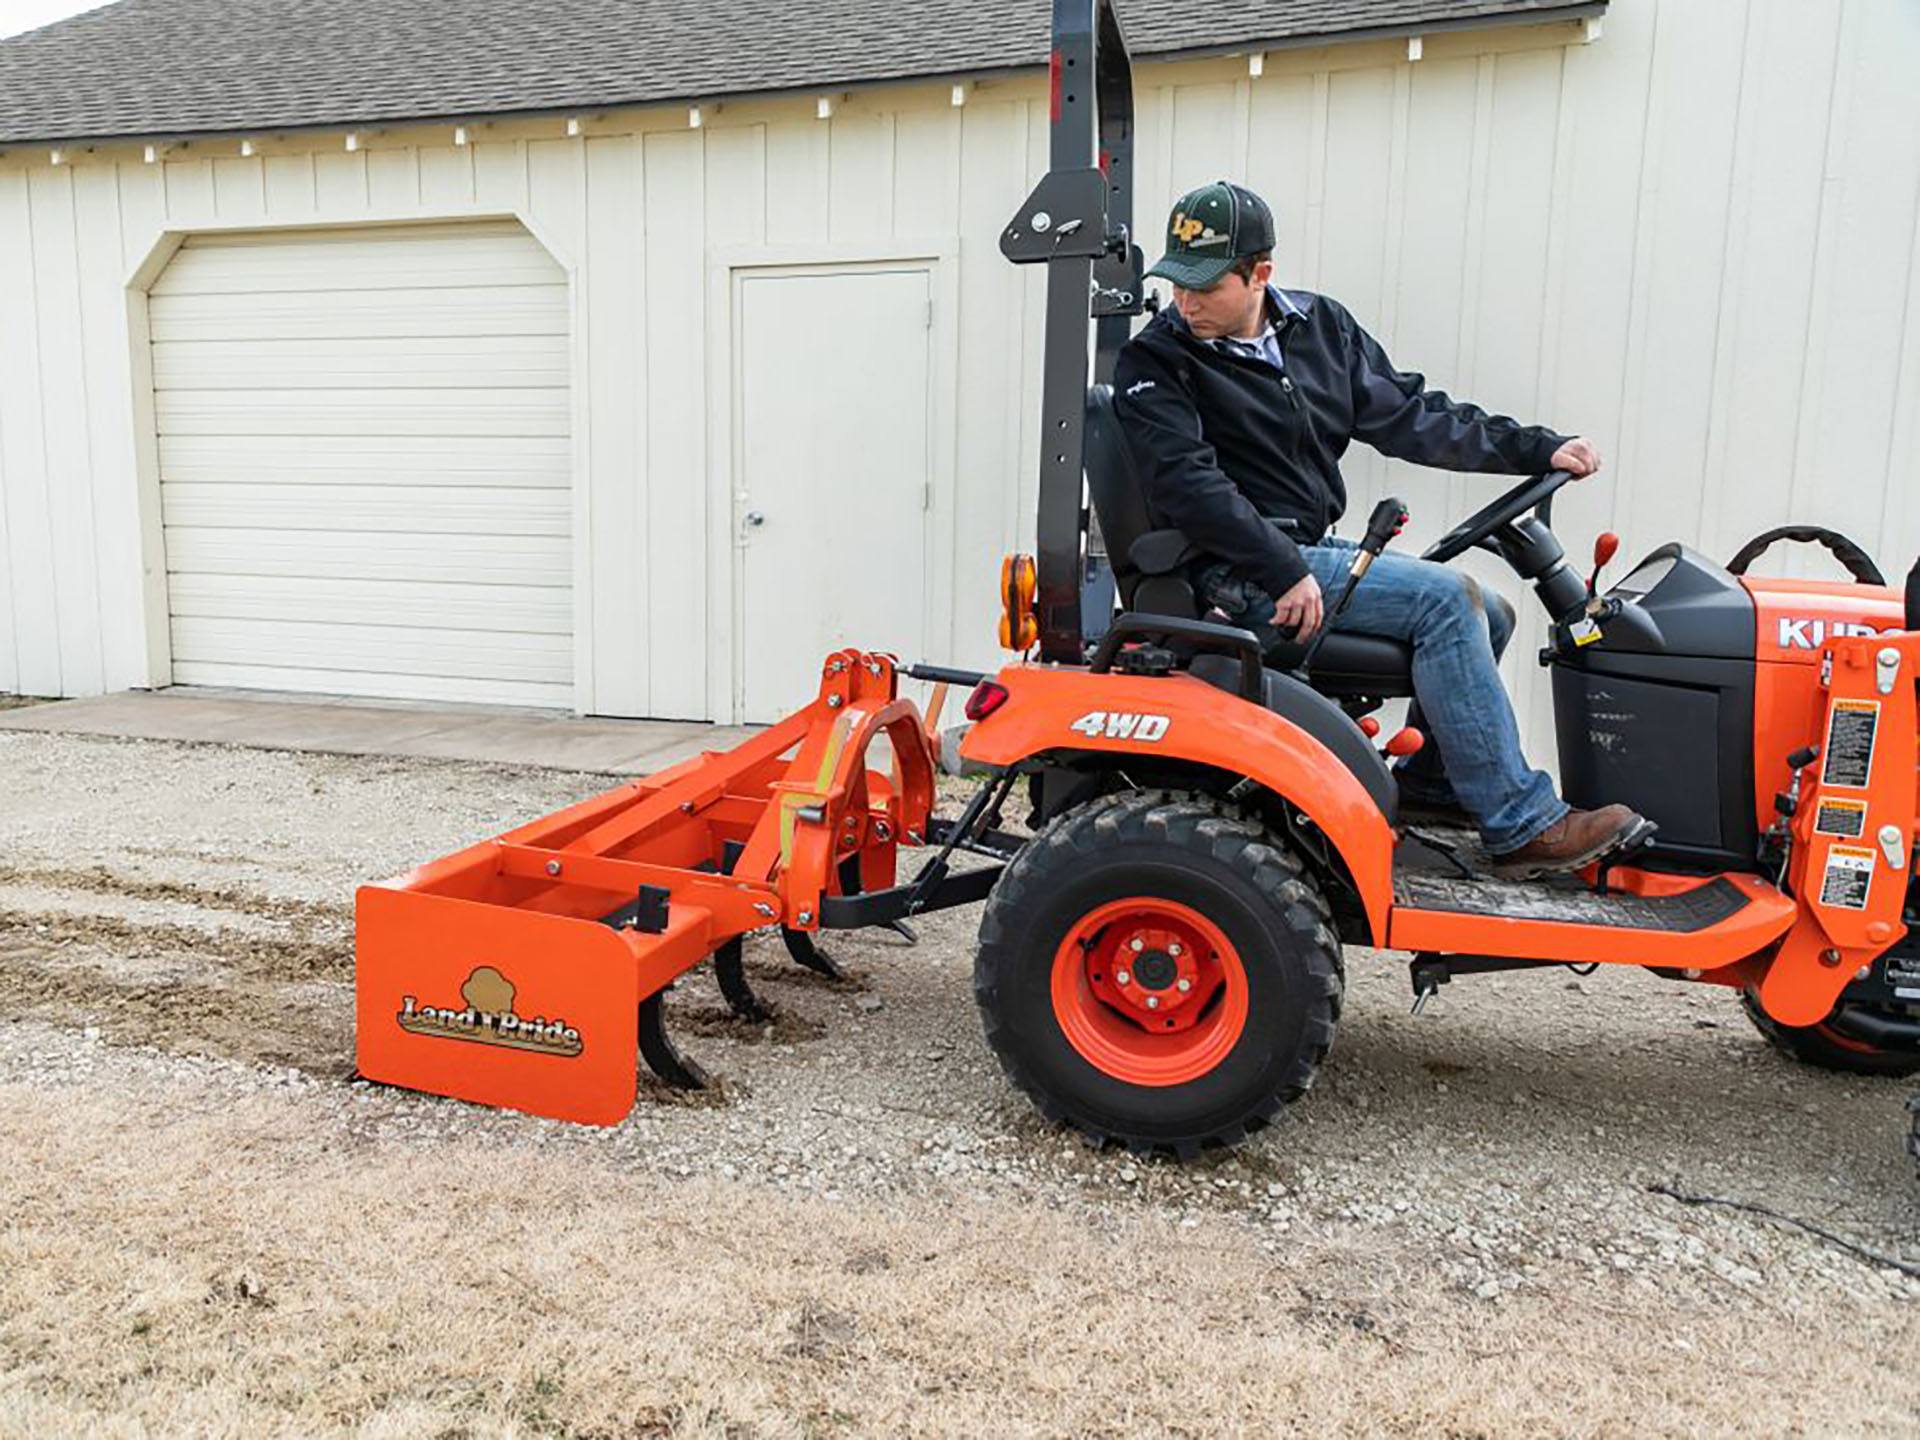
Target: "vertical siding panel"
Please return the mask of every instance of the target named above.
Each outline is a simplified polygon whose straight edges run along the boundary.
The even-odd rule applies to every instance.
[[[10,497],[4,406],[0,404],[0,694],[18,693],[21,689],[19,656],[13,588],[16,582],[8,516]],[[0,352],[8,348],[9,336],[4,327],[4,309],[0,307]],[[0,378],[5,376],[5,366],[0,364]]]
[[[164,174],[160,165],[129,162],[119,166],[118,194],[122,240],[122,251],[127,272],[146,258],[167,225],[164,188]]]
[[[73,166],[30,171],[31,238],[40,352],[41,404],[63,694],[95,694],[103,689],[88,408],[76,240]]]
[[[526,147],[529,181],[527,212],[537,220],[549,241],[566,252],[556,257],[561,266],[576,266],[585,246],[586,181],[583,159],[582,139],[529,142]]]
[[[134,507],[127,518],[137,590],[132,613],[124,617],[105,616],[107,626],[123,623],[132,628],[138,648],[137,672],[125,678],[129,685],[165,684],[170,678],[167,575],[164,531],[159,513],[157,440],[152,405],[151,351],[145,337],[146,298],[116,288],[114,301],[142,326],[135,344],[131,333],[125,355],[129,370],[130,432],[134,448]],[[118,188],[124,277],[153,254],[166,227],[164,174],[159,164],[128,163],[120,167]]]
[[[1483,233],[1479,250],[1480,302],[1467,323],[1477,328],[1471,384],[1463,377],[1459,392],[1492,412],[1511,415],[1526,423],[1540,422],[1539,341],[1547,316],[1546,275],[1553,237],[1551,204],[1561,69],[1558,53],[1504,54],[1495,62]],[[1526,625],[1509,650],[1505,671],[1523,727],[1530,717],[1538,728],[1550,721],[1550,695],[1533,657],[1540,634],[1538,609],[1504,564],[1476,555],[1468,568],[1484,582],[1510,596]],[[1466,504],[1478,508],[1511,482],[1477,477],[1465,481]]]
[[[1649,229],[1649,263],[1641,278],[1644,327],[1630,361],[1636,374],[1630,446],[1617,480],[1623,508],[1642,533],[1663,536],[1695,531],[1699,479],[1706,460],[1706,420],[1712,396],[1711,354],[1728,220],[1733,136],[1741,65],[1728,53],[1727,18],[1714,7],[1667,3],[1660,7],[1654,83],[1658,92],[1659,143],[1649,146],[1643,217]]]
[[[1246,171],[1247,183],[1268,202],[1274,213],[1277,240],[1276,271],[1280,284],[1304,286],[1305,231],[1311,163],[1309,153],[1315,83],[1309,74],[1268,75],[1250,85],[1249,154]],[[1154,216],[1151,226],[1143,220],[1142,233],[1158,243],[1164,240],[1164,213]]]
[[[476,144],[472,147],[476,199],[478,203],[506,211],[525,211],[528,201],[528,180],[526,146],[518,141],[494,141]]]
[[[1408,144],[1400,258],[1395,278],[1393,356],[1401,366],[1449,377],[1457,370],[1461,318],[1460,296],[1466,263],[1473,153],[1477,65],[1472,59],[1425,61],[1411,67]],[[1437,535],[1446,529],[1431,500],[1426,506],[1413,505],[1415,533]]]
[[[1639,246],[1639,198],[1650,105],[1649,86],[1656,14],[1650,6],[1616,8],[1600,43],[1570,47],[1563,82],[1569,91],[1563,102],[1576,118],[1567,153],[1568,175],[1555,184],[1571,196],[1574,214],[1566,232],[1557,354],[1554,359],[1555,402],[1547,423],[1594,438],[1607,466],[1594,482],[1572,489],[1558,508],[1571,516],[1574,536],[1622,523],[1621,487],[1627,474],[1624,403],[1631,335],[1640,309],[1635,277]],[[1626,559],[1636,558],[1652,537],[1624,532]]]
[[[15,187],[24,185],[24,171],[0,169],[0,693],[19,693],[23,688],[15,590],[22,580],[15,558],[9,510],[16,506],[24,509],[24,500],[15,500],[14,489],[26,485],[28,476],[17,455],[10,454],[8,396],[18,386],[23,394],[22,369],[33,353],[23,336],[16,309],[10,302],[10,288],[20,283],[21,270],[15,265],[7,228],[14,219]]]
[[[0,446],[4,446],[4,469],[9,485],[7,569],[13,596],[18,688],[25,693],[50,696],[64,694],[49,478],[42,410],[43,374],[32,238],[31,170],[0,168],[0,334],[7,342],[0,345]]]
[[[1461,388],[1462,291],[1467,267],[1474,191],[1479,65],[1474,59],[1426,59],[1410,67],[1406,100],[1408,115],[1401,207],[1403,234],[1396,243],[1399,259],[1389,283],[1394,321],[1387,348],[1398,367],[1425,373],[1432,384]],[[1403,543],[1407,553],[1416,553],[1465,515],[1455,492],[1461,488],[1436,472],[1392,462],[1379,480],[1408,502],[1413,518]]]
[[[1017,472],[1022,409],[1040,402],[1021,388],[1020,363],[1023,277],[990,243],[978,243],[976,236],[995,236],[1028,194],[1024,105],[975,97],[959,112],[962,135],[959,172],[960,304],[955,329],[962,359],[958,381],[957,474],[960,478],[951,534],[955,623],[949,650],[958,663],[984,665],[995,661],[994,618],[998,613],[997,558],[1006,551],[1019,523],[1016,513],[1023,482]]]
[[[598,635],[590,549],[596,529],[596,506],[604,472],[596,452],[592,380],[595,331],[585,293],[590,282],[581,269],[588,229],[586,159],[584,138],[527,142],[528,214],[539,226],[539,239],[569,276],[570,361],[575,371],[570,397],[571,505],[572,564],[570,582],[575,707],[584,713],[599,709],[594,690]]]
[[[893,122],[892,114],[842,113],[823,123],[829,132],[829,232],[832,238],[858,240],[892,232]]]
[[[1751,5],[1742,53],[1739,105],[1728,165],[1730,184],[1726,245],[1712,358],[1713,391],[1707,420],[1708,438],[1691,529],[1708,553],[1724,555],[1758,529],[1792,513],[1792,460],[1808,369],[1818,225],[1807,222],[1820,211],[1826,148],[1830,135],[1838,6],[1814,12],[1757,0]],[[1765,561],[1766,568],[1795,564],[1800,556],[1778,550]]]
[[[457,147],[449,144],[424,147],[418,152],[420,197],[423,207],[430,211],[438,207],[464,207],[471,204],[475,197],[474,156],[472,145]]]
[[[1302,226],[1303,245],[1301,274],[1308,289],[1323,289],[1322,262],[1327,174],[1330,78],[1324,70],[1313,74],[1307,133],[1308,170]]]
[[[1838,84],[1849,96],[1830,155],[1823,235],[1825,345],[1810,356],[1819,384],[1810,388],[1796,463],[1794,518],[1832,526],[1850,534],[1879,555],[1884,569],[1904,573],[1914,556],[1911,548],[1894,548],[1895,536],[1876,534],[1885,506],[1871,479],[1887,472],[1906,309],[1904,287],[1920,195],[1920,110],[1913,87],[1914,61],[1920,53],[1920,20],[1909,7],[1864,6],[1845,11]],[[1920,464],[1906,456],[1905,485],[1920,483]],[[1808,555],[1814,574],[1836,573],[1824,556]]]
[[[85,422],[90,431],[94,563],[101,645],[103,689],[123,689],[146,683],[145,640],[142,628],[140,512],[133,432],[132,391],[127,314],[122,283],[129,267],[123,249],[118,166],[110,162],[79,167],[75,172],[75,216],[88,407]]]
[[[707,713],[717,719],[730,718],[735,704],[732,688],[737,666],[735,645],[747,642],[734,631],[735,596],[744,594],[744,579],[736,566],[736,475],[728,467],[737,462],[732,431],[743,401],[735,383],[744,361],[730,341],[706,356],[708,466],[696,477],[705,521],[705,593],[725,592],[723,607],[714,617],[704,658],[709,689]],[[766,237],[768,192],[766,127],[756,125],[705,131],[703,156],[706,241],[710,258],[723,248],[761,243]],[[720,314],[740,333],[729,293]],[[766,624],[766,617],[746,615],[745,625]],[[723,282],[731,291],[731,274]]]
[[[1161,83],[1146,91],[1147,101],[1139,108],[1136,153],[1137,178],[1136,195],[1137,226],[1149,263],[1158,258],[1166,231],[1165,222],[1178,191],[1173,178],[1173,87]],[[1164,288],[1164,282],[1152,281],[1152,285]],[[1149,247],[1148,238],[1156,243]]]
[[[258,219],[266,215],[267,201],[264,162],[261,157],[234,157],[217,157],[211,162],[216,209],[223,221]]]
[[[769,243],[808,242],[827,239],[829,219],[830,165],[828,125],[813,119],[796,117],[773,121],[766,126],[764,196],[766,235]]]
[[[1876,482],[1883,496],[1880,561],[1893,575],[1903,574],[1920,556],[1920,461],[1915,458],[1920,452],[1920,214],[1916,216],[1910,239],[1904,290],[1902,345],[1897,362],[1894,414],[1886,464],[1880,475],[1862,478],[1862,483]]]
[[[1391,69],[1376,67],[1335,73],[1330,79],[1327,172],[1323,221],[1332,244],[1323,254],[1318,287],[1349,308],[1364,328],[1379,333],[1383,308],[1381,280],[1385,257],[1392,134],[1391,126],[1394,77]],[[1363,445],[1349,450],[1341,468],[1350,487],[1349,512],[1359,521],[1380,492],[1384,461],[1377,451]],[[1390,346],[1391,334],[1381,336]]]
[[[945,238],[958,232],[959,158],[961,112],[947,106],[911,110],[897,115],[895,124],[892,217],[895,236]]]
[[[636,136],[617,136],[585,141],[588,220],[580,282],[580,307],[590,344],[586,374],[574,378],[588,389],[593,524],[587,538],[594,613],[622,618],[596,628],[592,661],[592,709],[599,714],[643,716],[649,713],[647,668],[650,637],[646,599],[648,564],[635,565],[635,556],[647,556],[645,415],[646,407],[645,317],[640,300],[640,171]]]
[[[334,218],[357,215],[365,211],[369,203],[368,155],[364,150],[350,153],[343,151],[318,152],[315,156],[315,188],[318,206],[323,215]]]
[[[1171,91],[1172,148],[1171,155],[1171,190],[1166,203],[1188,190],[1227,176],[1233,154],[1235,86],[1231,83],[1184,84]]]
[[[704,202],[702,135],[691,131],[645,135],[646,335],[648,374],[647,621],[653,637],[649,650],[649,690],[653,712],[661,717],[700,718],[708,715],[707,637],[714,625],[731,623],[731,616],[711,616],[706,571],[705,343]]]
[[[265,206],[268,215],[275,223],[287,217],[310,215],[316,207],[315,156],[310,153],[267,156],[264,161]]]
[[[420,174],[416,148],[376,149],[366,153],[367,185],[370,207],[384,213],[403,213],[419,209],[421,197]]]
[[[182,228],[190,228],[210,223],[218,217],[212,162],[204,159],[179,159],[161,162],[167,213],[170,222]]]

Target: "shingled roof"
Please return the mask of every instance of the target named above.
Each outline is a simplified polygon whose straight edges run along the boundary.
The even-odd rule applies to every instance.
[[[117,4],[0,43],[0,142],[180,136],[593,108],[1016,70],[1044,64],[1051,8],[1045,0],[430,0],[122,0]],[[1551,0],[1119,0],[1135,55],[1166,55],[1597,14],[1605,4]]]

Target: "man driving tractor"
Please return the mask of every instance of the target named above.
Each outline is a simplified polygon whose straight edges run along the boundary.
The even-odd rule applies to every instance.
[[[1253,191],[1223,180],[1184,194],[1172,210],[1164,257],[1146,273],[1172,282],[1175,301],[1120,350],[1115,372],[1116,412],[1146,469],[1149,503],[1163,523],[1181,529],[1206,556],[1192,577],[1201,600],[1271,645],[1309,639],[1323,624],[1327,594],[1343,585],[1355,547],[1329,533],[1347,505],[1338,460],[1355,437],[1396,459],[1459,471],[1525,475],[1561,469],[1579,478],[1598,473],[1602,461],[1592,442],[1494,415],[1426,387],[1423,375],[1396,370],[1379,344],[1335,300],[1273,285],[1275,229],[1271,210]],[[1416,700],[1410,723],[1428,733],[1429,744],[1396,770],[1403,803],[1416,810],[1465,812],[1504,876],[1574,870],[1644,835],[1648,822],[1625,806],[1570,810],[1545,773],[1528,765],[1496,664],[1515,628],[1513,608],[1462,573],[1438,564],[1389,553],[1381,555],[1341,619],[1345,629],[1411,643]]]

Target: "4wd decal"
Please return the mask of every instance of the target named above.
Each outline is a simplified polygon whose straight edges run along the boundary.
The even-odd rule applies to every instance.
[[[1069,728],[1090,738],[1129,739],[1145,743],[1159,742],[1170,728],[1170,718],[1165,715],[1099,711],[1092,711],[1072,722]]]
[[[1799,618],[1783,616],[1778,619],[1778,648],[1812,650],[1820,648],[1828,638],[1847,636],[1870,636],[1901,633],[1896,630],[1882,630],[1878,627],[1862,623],[1820,618]]]
[[[460,989],[465,1006],[460,1009],[420,1005],[413,995],[405,995],[396,1019],[401,1028],[415,1035],[462,1040],[565,1057],[579,1056],[583,1048],[580,1032],[558,1018],[523,1017],[514,1011],[515,987],[500,971],[489,965],[475,968]]]

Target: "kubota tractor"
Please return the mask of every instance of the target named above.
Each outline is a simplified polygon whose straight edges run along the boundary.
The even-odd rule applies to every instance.
[[[1573,805],[1627,802],[1659,827],[1636,849],[1572,877],[1496,880],[1470,834],[1403,825],[1371,712],[1411,691],[1407,646],[1337,630],[1338,595],[1317,645],[1263,652],[1253,634],[1207,621],[1188,586],[1186,537],[1156,526],[1104,382],[1144,302],[1132,216],[1132,85],[1112,0],[1054,0],[1052,168],[1000,237],[1009,260],[1048,267],[1037,554],[1002,564],[1003,642],[1023,656],[991,676],[848,649],[827,658],[815,700],[735,751],[700,757],[359,893],[357,946],[358,1066],[371,1079],[564,1118],[613,1124],[632,1107],[639,1058],[677,1085],[703,1079],[665,1034],[660,995],[675,978],[711,957],[723,995],[745,1015],[762,1013],[741,969],[741,936],[777,927],[801,962],[832,971],[813,938],[822,929],[904,924],[914,913],[984,900],[974,985],[989,1044],[1040,1111],[1093,1137],[1183,1155],[1241,1139],[1310,1087],[1341,1017],[1346,945],[1409,952],[1417,1002],[1456,976],[1543,966],[1634,965],[1668,981],[1732,987],[1768,1039],[1801,1061],[1871,1074],[1920,1071],[1920,950],[1912,937],[1920,566],[1901,597],[1856,544],[1812,527],[1771,532],[1723,566],[1679,543],[1661,546],[1605,591],[1574,571],[1550,525],[1561,473],[1523,480],[1426,552],[1444,562],[1478,546],[1503,558],[1546,606],[1562,787]],[[934,756],[924,718],[897,688],[901,677],[971,686],[961,758],[987,777],[957,819],[934,815]],[[1825,544],[1850,574],[1846,582],[1760,580],[1742,573],[1758,551],[1781,540]],[[1397,532],[1405,513],[1390,500],[1373,513],[1348,588]],[[1017,785],[1031,800],[1030,835],[1004,829],[1001,809]],[[931,852],[910,880],[895,871],[902,846]],[[890,760],[869,764],[868,745],[884,733]],[[1406,754],[1420,739],[1403,731],[1385,749]]]

